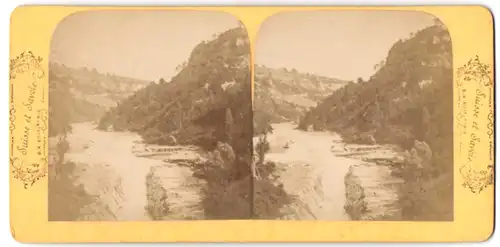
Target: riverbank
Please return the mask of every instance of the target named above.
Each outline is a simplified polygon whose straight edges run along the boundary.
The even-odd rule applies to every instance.
[[[50,212],[55,220],[110,220],[143,221],[152,219],[151,215],[148,210],[152,198],[161,194],[152,193],[150,188],[152,181],[147,179],[155,176],[159,177],[161,184],[168,193],[168,204],[178,204],[178,208],[187,209],[186,205],[192,202],[187,194],[191,193],[192,188],[184,184],[192,178],[188,168],[179,166],[178,156],[193,157],[202,151],[180,146],[171,152],[170,158],[161,155],[142,157],[133,152],[141,139],[137,134],[126,132],[108,132],[97,130],[92,123],[77,123],[72,126],[73,131],[66,136],[71,147],[65,155],[63,163],[56,169],[52,160],[52,170],[65,171],[52,178],[49,184],[49,194],[53,195],[49,201]],[[52,138],[49,143],[53,159],[54,151],[57,138]],[[61,207],[72,208],[70,212],[65,212]],[[76,189],[61,191],[62,187],[72,188]],[[185,212],[190,217],[197,214],[191,212]],[[189,192],[183,194],[178,191],[184,191]],[[199,198],[195,204],[199,204]]]
[[[399,203],[400,192],[399,188],[403,181],[397,174],[397,167],[395,163],[399,157],[396,147],[388,145],[370,145],[346,144],[339,135],[330,132],[308,131],[297,130],[293,123],[281,123],[273,125],[273,133],[269,134],[270,150],[265,159],[276,163],[280,179],[286,192],[296,199],[293,203],[283,208],[286,215],[281,219],[308,220],[366,220],[370,219],[389,220],[395,220],[401,217],[401,207]]]
[[[65,205],[73,204],[72,217],[66,216],[64,220],[79,220],[85,215],[85,220],[132,220],[137,221],[158,220],[244,219],[258,218],[271,218],[276,215],[280,205],[286,201],[276,204],[268,204],[279,197],[287,198],[275,184],[268,179],[253,182],[249,165],[243,170],[247,173],[240,174],[241,169],[237,169],[238,164],[246,164],[235,156],[230,145],[221,143],[216,149],[210,152],[196,146],[181,146],[149,145],[144,143],[137,134],[126,132],[110,132],[98,130],[90,123],[73,124],[73,131],[66,136],[71,148],[65,155],[66,163],[70,162],[74,167],[59,176],[66,181],[65,186],[79,188],[78,194],[72,190],[59,193],[59,199],[49,201],[49,209],[61,208],[56,204],[57,200]],[[53,138],[50,143],[54,146],[59,139]],[[49,191],[56,193],[58,188],[50,187]],[[87,203],[79,202],[80,199],[89,199]],[[54,186],[60,187],[62,183],[54,183]],[[57,178],[53,181],[64,181]],[[52,210],[50,214],[58,214]],[[63,163],[64,168],[70,167]],[[54,153],[55,147],[50,148]],[[109,216],[96,216],[104,214]]]
[[[399,155],[393,146],[345,144],[337,134],[325,132],[309,132],[297,130],[292,123],[274,125],[274,132],[267,137],[271,147],[265,158],[266,162],[272,162],[273,171],[262,180],[253,180],[248,175],[240,177],[234,173],[234,158],[226,145],[209,153],[196,146],[149,146],[150,153],[141,152],[140,139],[136,134],[124,132],[107,132],[96,130],[92,124],[76,124],[73,132],[68,137],[71,147],[66,156],[66,161],[74,166],[66,165],[65,184],[71,191],[61,192],[59,199],[49,198],[51,206],[73,193],[81,198],[70,199],[80,211],[61,213],[73,216],[58,217],[75,220],[174,220],[197,219],[248,219],[253,218],[301,220],[401,220],[411,209],[403,205],[405,176],[401,164],[397,163]]]

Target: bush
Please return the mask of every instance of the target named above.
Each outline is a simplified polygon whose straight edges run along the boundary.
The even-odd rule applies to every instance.
[[[254,180],[253,183],[254,190],[253,207],[253,217],[259,219],[274,219],[279,218],[283,216],[281,210],[285,204],[287,205],[293,202],[293,197],[289,196],[284,189],[282,184],[274,184],[269,178],[264,180]]]
[[[49,221],[73,221],[77,220],[81,217],[80,210],[86,206],[90,205],[95,202],[95,199],[85,191],[83,185],[76,186],[72,178],[75,167],[75,164],[71,162],[57,164],[56,166],[63,166],[65,169],[55,169],[61,171],[55,176],[49,176],[48,203],[48,217]]]
[[[145,209],[151,219],[156,220],[162,220],[164,216],[168,215],[169,209],[167,198],[167,191],[161,186],[160,182],[154,174],[154,169],[147,174],[146,180],[146,185],[147,193],[146,197],[148,201]]]

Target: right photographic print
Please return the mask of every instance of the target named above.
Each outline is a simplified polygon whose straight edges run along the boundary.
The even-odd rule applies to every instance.
[[[453,87],[452,42],[447,29],[438,18],[426,13],[413,11],[347,11],[309,11],[285,12],[269,17],[260,27],[255,46],[253,115],[254,133],[254,159],[252,166],[254,181],[254,211],[271,210],[272,214],[267,213],[265,218],[290,220],[367,221],[453,221]],[[265,194],[274,194],[268,198],[261,198]]]

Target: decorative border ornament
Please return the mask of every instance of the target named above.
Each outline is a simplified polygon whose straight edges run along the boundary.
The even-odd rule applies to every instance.
[[[41,67],[41,63],[43,59],[39,56],[35,57],[31,51],[25,51],[15,58],[10,60],[10,80],[16,79],[17,75],[26,73],[31,71],[33,72],[37,72],[36,76],[40,79],[44,76],[45,72]]]
[[[10,133],[10,164],[13,177],[23,183],[25,189],[29,188],[37,181],[46,176],[48,165],[48,160],[46,152],[48,117],[45,102],[45,89],[43,83],[39,83],[45,76],[45,72],[41,65],[43,60],[40,56],[36,56],[30,51],[25,51],[15,58],[10,60],[10,125],[9,129]],[[18,86],[22,87],[22,90],[15,90]]]
[[[468,61],[464,66],[460,67],[457,71],[458,103],[458,116],[457,121],[459,130],[458,134],[469,139],[469,143],[460,143],[459,156],[466,159],[459,169],[461,175],[464,180],[462,186],[474,193],[479,193],[494,183],[494,95],[493,85],[492,66],[481,62],[478,55]],[[489,162],[482,169],[476,160],[476,155],[478,151],[477,145],[488,141],[489,151],[488,149]],[[487,133],[487,141],[482,138],[485,132]],[[470,86],[476,90],[471,92]],[[486,119],[486,126],[482,126],[485,121]],[[469,87],[465,88],[466,83]],[[485,108],[490,110],[484,111]]]

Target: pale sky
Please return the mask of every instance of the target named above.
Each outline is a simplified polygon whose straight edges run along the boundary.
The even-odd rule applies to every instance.
[[[294,68],[301,72],[308,72],[348,80],[354,80],[360,77],[367,79],[374,73],[374,65],[385,59],[389,50],[398,39],[407,37],[413,32],[433,24],[434,17],[423,12],[399,11],[306,11],[298,12],[281,13],[267,19],[262,25],[260,29],[255,50],[256,64],[274,68]]]
[[[82,67],[95,68],[100,72],[109,73],[141,79],[158,81],[162,77],[167,80],[176,74],[175,67],[188,59],[193,48],[203,40],[211,40],[214,33],[225,31],[238,26],[238,20],[232,15],[220,12],[182,11],[90,11],[77,13],[66,18],[57,26],[52,39],[50,60],[59,62],[71,67]]]

